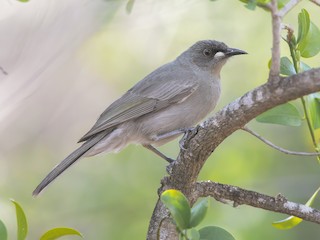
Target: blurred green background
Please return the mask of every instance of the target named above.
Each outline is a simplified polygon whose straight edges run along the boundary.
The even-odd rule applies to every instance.
[[[45,175],[68,154],[77,147],[76,142],[92,125],[103,110],[126,90],[157,67],[173,59],[196,41],[204,39],[215,39],[244,50],[250,54],[232,59],[222,71],[222,97],[216,111],[249,90],[265,82],[268,76],[267,64],[270,58],[271,40],[271,21],[268,13],[261,10],[250,11],[239,1],[154,0],[136,1],[130,14],[126,12],[126,1],[110,1],[74,0],[70,1],[36,0],[25,3],[9,0],[0,2],[0,64],[9,74],[0,74],[0,218],[9,228],[9,239],[15,239],[16,223],[14,208],[9,199],[13,198],[21,204],[26,213],[30,228],[29,239],[38,239],[41,234],[51,228],[61,226],[73,227],[83,233],[86,239],[145,239],[149,221],[156,201],[161,178],[165,175],[166,162],[140,146],[130,146],[120,153],[99,156],[81,160],[49,186],[38,198],[32,198],[31,192]],[[200,175],[200,180],[211,180],[234,185],[272,195],[283,193],[289,200],[304,203],[320,185],[320,167],[315,158],[290,156],[277,152],[240,130],[224,141],[208,160]],[[245,206],[234,207],[212,200],[212,206],[202,225],[216,225],[226,228],[239,240],[272,239],[319,239],[320,229],[316,224],[304,222],[290,231],[277,230],[270,225],[272,221],[282,219],[287,216]],[[250,127],[280,146],[297,151],[312,151],[311,143],[305,126],[294,128],[260,124],[253,121]],[[283,20],[297,28],[297,15],[303,6],[309,11],[312,20],[320,27],[319,8],[304,0]],[[162,151],[170,156],[176,156],[179,150],[177,140],[162,147]],[[306,61],[310,66],[318,67],[320,58],[316,57]],[[289,55],[286,45],[282,42],[282,53]],[[318,196],[314,207],[320,207]]]

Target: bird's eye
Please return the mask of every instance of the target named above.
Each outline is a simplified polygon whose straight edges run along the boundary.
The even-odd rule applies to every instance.
[[[203,52],[204,56],[208,56],[207,57],[212,55],[212,53],[211,49],[204,49]]]

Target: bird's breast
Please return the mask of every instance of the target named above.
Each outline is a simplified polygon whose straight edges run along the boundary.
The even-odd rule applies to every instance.
[[[186,107],[186,111],[190,113],[193,117],[195,122],[193,124],[197,123],[206,117],[209,113],[213,111],[217,104],[220,97],[220,80],[218,79],[210,79],[209,81],[207,80],[204,81],[199,83],[199,86],[196,92],[191,96],[190,95],[190,99],[187,99],[185,103]]]

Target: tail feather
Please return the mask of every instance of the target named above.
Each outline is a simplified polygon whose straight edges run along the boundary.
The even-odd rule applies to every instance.
[[[36,196],[45,188],[55,179],[79,159],[96,144],[103,138],[111,132],[109,131],[105,131],[96,135],[90,139],[88,140],[81,146],[73,152],[62,161],[56,166],[54,168],[41,182],[32,193],[33,196]]]

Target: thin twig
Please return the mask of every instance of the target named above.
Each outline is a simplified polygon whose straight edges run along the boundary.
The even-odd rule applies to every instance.
[[[241,129],[251,134],[266,144],[275,149],[283,153],[292,155],[305,156],[316,156],[320,155],[320,153],[316,153],[300,152],[293,151],[287,150],[278,146],[277,146],[271,142],[269,140],[265,139],[253,131],[251,130],[247,127],[242,127]]]
[[[287,36],[287,40],[289,47],[293,63],[295,70],[296,73],[300,73],[301,72],[300,63],[300,58],[298,53],[297,55],[296,47],[292,40],[293,33],[291,32],[289,28],[287,28],[288,32]],[[318,152],[319,153],[318,145],[316,140],[314,131],[310,118],[311,118],[308,110],[307,109],[306,103],[304,97],[300,97],[302,104],[304,112],[308,127],[312,142],[317,153]],[[320,156],[319,154],[317,158],[320,163]]]
[[[310,1],[319,6],[320,6],[320,0],[310,0]]]
[[[272,0],[270,7],[271,5],[272,25],[272,34],[273,38],[272,49],[272,61],[268,80],[269,82],[273,79],[278,79],[280,74],[280,49],[281,29],[281,25],[282,19],[280,15],[279,16],[278,5],[278,1],[276,0]]]
[[[302,0],[292,0],[290,1],[280,10],[279,11],[279,16],[283,17],[294,7]]]
[[[297,4],[302,0],[292,0],[287,3],[280,11],[278,8],[278,1],[276,0],[272,0],[270,5],[270,9],[272,18],[272,33],[273,37],[272,50],[272,61],[269,76],[269,80],[267,81],[271,81],[271,79],[278,79],[278,78],[280,74],[280,46],[281,32],[281,28],[282,18]],[[315,0],[318,1],[320,0]]]
[[[317,152],[319,153],[318,160],[320,163],[320,155],[317,142],[314,131],[311,121],[311,117],[307,108],[305,100],[303,96],[300,98],[303,106],[305,117],[309,131],[312,141],[313,144],[316,151]]]

